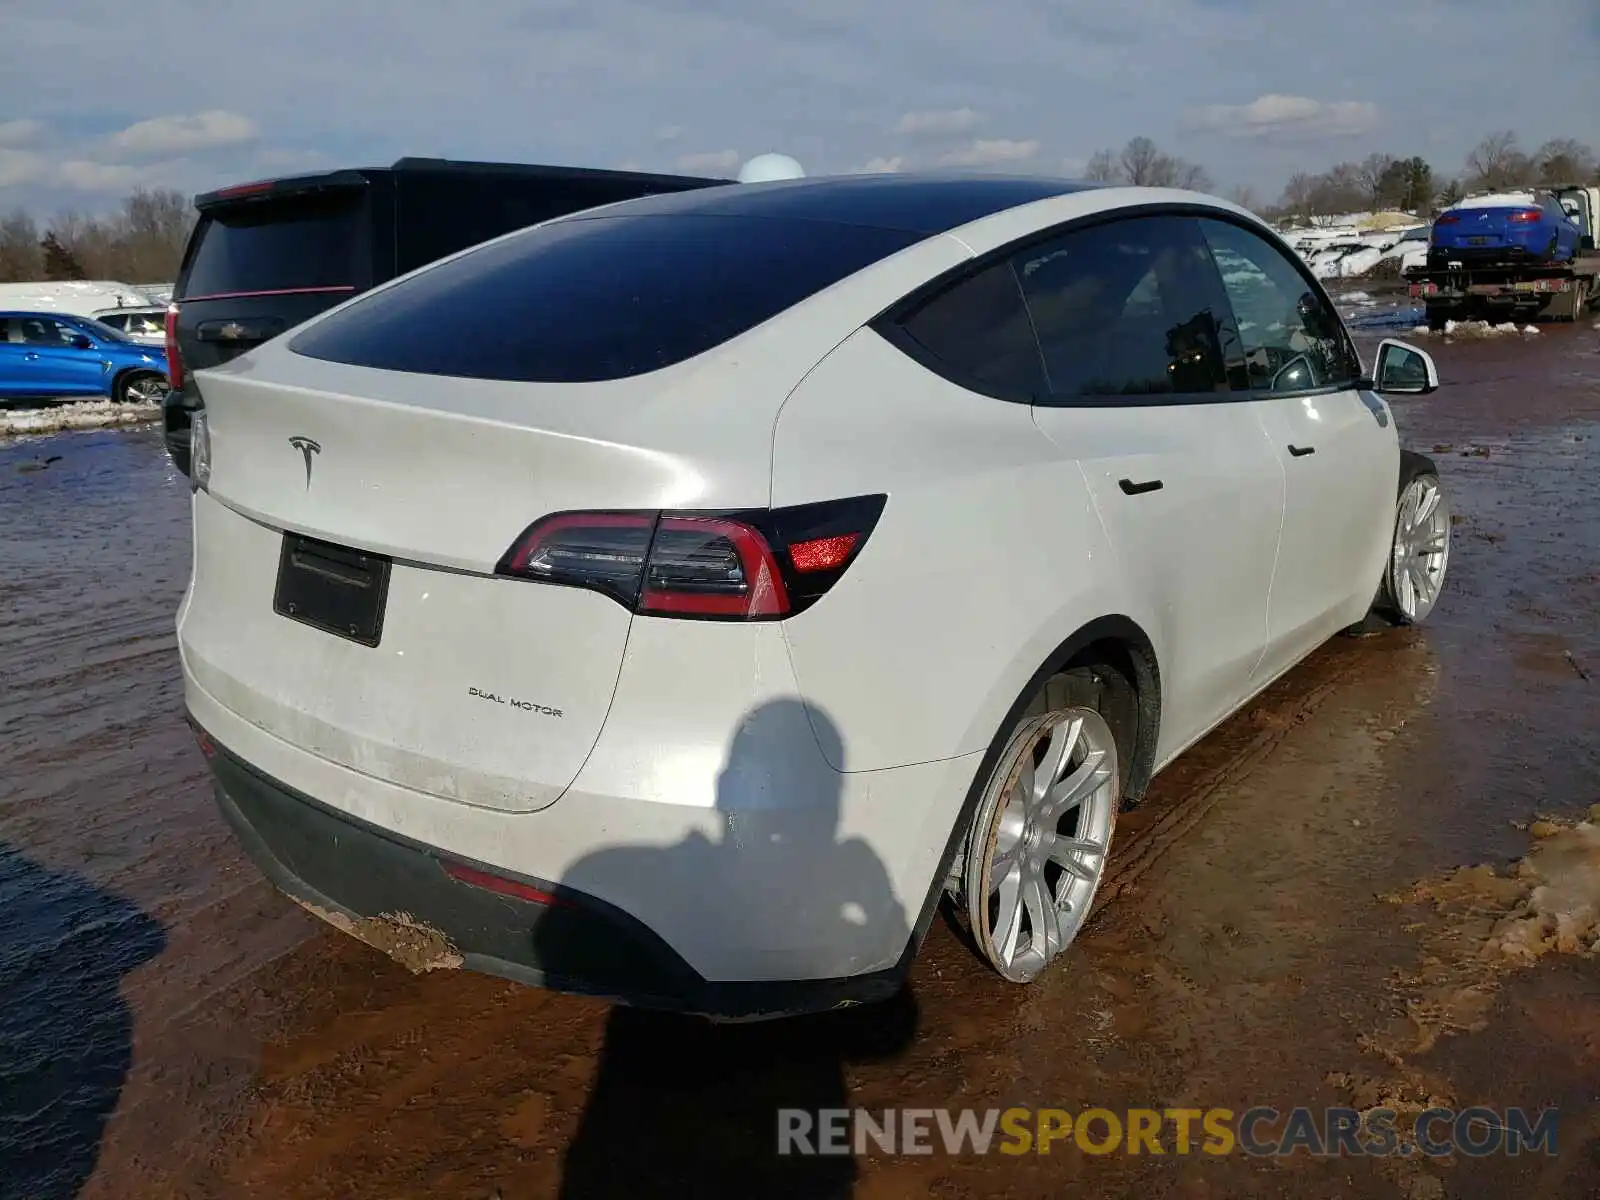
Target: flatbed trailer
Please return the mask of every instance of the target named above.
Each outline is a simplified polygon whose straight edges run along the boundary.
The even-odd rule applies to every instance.
[[[1528,321],[1537,320],[1574,321],[1584,316],[1600,297],[1600,255],[1590,250],[1567,263],[1537,263],[1481,264],[1450,262],[1445,265],[1413,267],[1403,273],[1412,299],[1424,304],[1430,329],[1443,329],[1449,320]]]

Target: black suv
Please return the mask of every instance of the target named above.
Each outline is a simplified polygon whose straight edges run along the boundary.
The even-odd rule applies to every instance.
[[[730,180],[560,167],[403,158],[386,168],[346,170],[243,184],[195,197],[200,218],[189,240],[165,322],[171,389],[163,405],[167,449],[180,470],[189,473],[189,419],[203,405],[189,373],[228,361],[350,297],[435,260],[512,231],[576,211],[648,195],[728,184]]]

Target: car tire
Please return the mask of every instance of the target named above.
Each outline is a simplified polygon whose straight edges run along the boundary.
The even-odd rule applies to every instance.
[[[165,377],[158,372],[146,370],[130,370],[118,377],[113,384],[111,399],[118,404],[141,403],[159,403],[168,388]]]
[[[1389,553],[1374,601],[1365,619],[1343,631],[1350,636],[1365,636],[1396,627],[1420,624],[1428,619],[1446,582],[1453,522],[1450,506],[1434,463],[1423,455],[1402,449],[1400,476]]]
[[[965,837],[952,891],[975,949],[1003,979],[1020,984],[1033,981],[1071,944],[1087,919],[1104,873],[1128,770],[1129,748],[1120,745],[1104,712],[1105,689],[1100,668],[1079,667],[1054,675],[1037,692],[1011,731],[987,778]]]

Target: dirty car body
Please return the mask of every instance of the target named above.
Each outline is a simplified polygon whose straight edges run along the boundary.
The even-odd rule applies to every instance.
[[[883,998],[898,989],[942,896],[1020,878],[1006,797],[1047,766],[1061,774],[1051,805],[1086,780],[1100,821],[1140,794],[1153,774],[1333,634],[1366,619],[1402,561],[1405,462],[1381,387],[1421,393],[1438,383],[1426,354],[1387,343],[1370,378],[1324,291],[1273,232],[1241,208],[1193,193],[1023,178],[897,175],[769,183],[640,199],[511,234],[363,295],[238,358],[195,374],[194,571],[177,618],[188,711],[215,774],[218,802],[255,862],[297,901],[420,970],[460,965],[538,984],[737,1020]],[[1073,874],[1013,898],[1001,973],[1022,982],[1072,938],[1065,908],[1088,906],[1106,847],[1027,820],[1033,881],[1051,860]]]

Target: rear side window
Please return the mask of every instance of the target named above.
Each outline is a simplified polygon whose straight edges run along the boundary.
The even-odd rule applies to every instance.
[[[206,212],[195,234],[196,244],[183,286],[182,300],[193,300],[253,293],[360,286],[363,266],[360,198],[349,194],[334,196],[261,201]]]
[[[902,332],[939,363],[939,371],[957,382],[969,381],[984,391],[1031,398],[1047,390],[1038,343],[1011,262],[1001,261],[939,293],[901,322]]]
[[[1021,251],[1012,258],[1042,348],[1051,394],[1063,403],[1079,397],[1194,395],[1229,391],[1220,341],[1227,317],[1226,303],[1196,224],[1188,217],[1155,216],[1124,219],[1078,229]]]
[[[631,377],[667,367],[712,349],[831,285],[922,238],[920,234],[816,221],[677,214],[668,216],[595,217],[558,221],[485,246],[362,299],[306,329],[289,344],[294,352],[330,361],[420,374],[528,382],[590,382]]]

